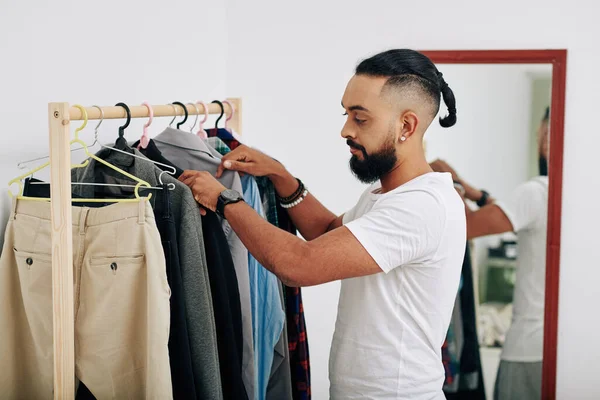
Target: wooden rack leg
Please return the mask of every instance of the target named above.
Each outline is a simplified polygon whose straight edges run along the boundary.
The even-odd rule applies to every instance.
[[[53,327],[54,367],[54,399],[69,400],[74,399],[75,394],[74,353],[74,312],[73,289],[72,217],[71,206],[71,181],[70,124],[69,107],[68,103],[49,103],[49,147],[51,178],[52,263]]]
[[[241,135],[242,133],[242,98],[228,98],[227,100],[234,106],[235,112],[233,118],[229,122],[229,126],[237,133]]]

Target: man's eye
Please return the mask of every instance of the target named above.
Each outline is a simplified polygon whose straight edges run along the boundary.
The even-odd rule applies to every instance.
[[[354,117],[354,122],[358,124],[358,125],[362,124],[366,122],[366,120],[363,120],[356,117]],[[341,115],[345,116],[348,116],[348,112],[345,112]]]

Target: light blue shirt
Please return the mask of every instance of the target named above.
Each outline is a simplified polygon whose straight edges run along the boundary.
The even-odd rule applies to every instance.
[[[254,356],[256,380],[254,399],[259,400],[265,400],[274,354],[274,349],[282,333],[286,316],[282,304],[278,286],[280,283],[276,276],[262,266],[252,255],[248,253],[248,265],[250,281],[250,289],[254,346]],[[245,175],[241,179],[244,199],[261,217],[266,218],[257,184],[253,176]]]

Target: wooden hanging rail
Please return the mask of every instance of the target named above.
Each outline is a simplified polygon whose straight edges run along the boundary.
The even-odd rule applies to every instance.
[[[70,120],[83,120],[82,112],[77,107],[70,107],[68,103],[61,102],[48,104],[50,173],[52,246],[53,341],[54,359],[54,400],[72,400],[75,396],[74,344],[73,254],[71,195],[71,181]],[[181,106],[167,104],[152,106],[154,117],[179,116],[185,115]],[[236,111],[228,124],[233,130],[241,134],[241,99],[237,98],[228,99]],[[126,118],[126,112],[121,106],[102,107],[105,119],[113,119]],[[145,106],[129,106],[132,118],[147,118],[150,114]],[[95,107],[87,107],[88,120],[101,119],[101,112]],[[204,114],[204,107],[197,103],[198,110],[190,104],[185,104],[189,115]],[[209,114],[221,114],[220,105],[207,102]],[[228,105],[224,104],[225,112],[229,118],[232,111]]]
[[[155,117],[182,116],[185,114],[181,106],[173,104],[162,104],[160,105],[151,105]],[[241,99],[237,98],[230,98],[226,99],[234,106],[234,113],[233,117],[228,123],[236,132],[241,133]],[[123,119],[127,117],[126,112],[123,107],[115,106],[101,107],[104,113],[104,119]],[[143,105],[128,105],[132,118],[145,118],[149,117],[149,110]],[[202,115],[205,113],[203,104],[196,103],[198,110],[192,104],[186,104],[186,108],[189,116]],[[99,109],[95,107],[86,107],[88,120],[96,120],[101,119],[101,113]],[[70,107],[69,112],[69,119],[72,121],[84,119],[80,110],[76,107]],[[213,115],[222,113],[219,105],[215,103],[206,102],[208,109],[208,113]],[[225,114],[228,118],[232,111],[228,104],[224,103]]]
[[[151,105],[155,117],[167,116],[184,115],[181,105],[168,105]],[[126,118],[126,112],[122,107],[116,106],[109,106],[107,107],[101,107],[104,112],[104,119],[117,119]],[[132,118],[138,118],[149,117],[148,109],[142,105],[128,105],[130,109]],[[88,119],[101,119],[101,114],[97,107],[86,107]],[[70,107],[70,120],[84,120],[80,110],[74,107]],[[220,114],[220,106],[215,103],[207,103],[209,114]],[[198,114],[195,107],[190,104],[186,104],[189,115],[194,115]],[[224,104],[225,111],[227,116],[231,115],[231,108],[226,104]],[[204,114],[204,106],[197,103],[200,114]]]

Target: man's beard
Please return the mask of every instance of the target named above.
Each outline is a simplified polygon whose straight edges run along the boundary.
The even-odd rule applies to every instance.
[[[351,171],[355,175],[357,179],[366,184],[370,184],[375,182],[393,169],[397,161],[397,157],[395,152],[395,148],[393,140],[387,141],[381,149],[377,152],[369,155],[364,147],[353,142],[349,138],[346,143],[352,148],[360,150],[363,155],[363,161],[353,154],[349,162]]]

